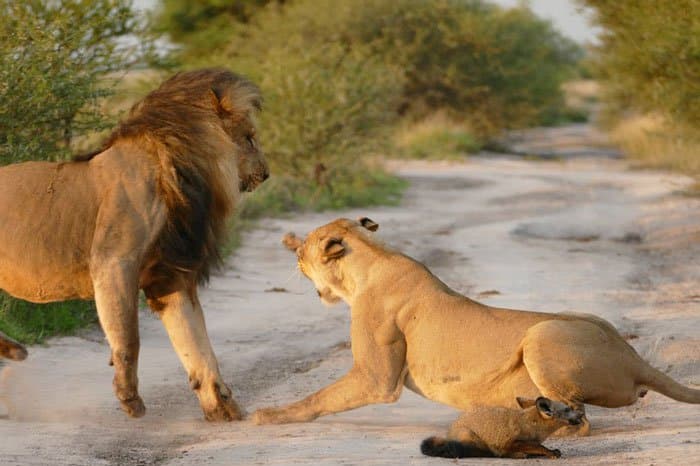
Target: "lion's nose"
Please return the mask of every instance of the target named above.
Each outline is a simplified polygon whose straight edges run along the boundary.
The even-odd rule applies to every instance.
[[[264,181],[268,179],[270,175],[269,170],[266,168],[263,173],[262,176],[262,180]]]

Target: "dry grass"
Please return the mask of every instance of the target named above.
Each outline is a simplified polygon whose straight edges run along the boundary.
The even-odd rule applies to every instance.
[[[598,102],[600,86],[597,81],[589,79],[566,82],[561,86],[564,94],[566,107],[577,110],[584,111],[589,113],[593,111]]]
[[[679,128],[668,123],[662,117],[651,115],[629,117],[620,121],[610,131],[611,141],[620,147],[627,157],[645,167],[668,169],[688,174],[695,177],[700,178],[700,136],[691,130]]]
[[[400,154],[406,157],[415,158],[460,158],[469,153],[477,152],[482,147],[482,143],[478,140],[468,123],[455,121],[443,112],[438,112],[416,122],[405,122],[398,126],[394,134],[394,143]]]

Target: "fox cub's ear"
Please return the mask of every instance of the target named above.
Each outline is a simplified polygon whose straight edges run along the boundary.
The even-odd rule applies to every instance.
[[[365,228],[373,232],[378,230],[379,226],[378,224],[367,217],[363,217],[359,219],[358,218],[358,222]]]
[[[539,397],[535,400],[535,404],[538,410],[543,416],[548,417],[553,416],[554,412],[554,408],[551,400],[547,398],[543,397]]]
[[[535,400],[521,397],[516,397],[516,400],[519,406],[524,409],[531,407],[535,405]]]

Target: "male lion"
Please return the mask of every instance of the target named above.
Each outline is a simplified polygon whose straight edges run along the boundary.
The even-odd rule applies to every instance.
[[[124,411],[133,417],[141,417],[146,410],[137,390],[137,367],[139,340],[137,309],[139,288],[145,292],[150,308],[160,316],[208,420],[233,420],[242,417],[229,389],[223,382],[208,338],[196,285],[207,279],[211,267],[219,263],[218,247],[225,236],[225,223],[242,191],[251,191],[269,176],[268,168],[255,137],[253,114],[262,106],[258,87],[225,69],[207,69],[176,74],[134,106],[98,152],[63,163],[27,162],[0,168],[0,288],[19,298],[38,303],[78,298],[95,300],[100,321],[111,348],[111,363],[115,367],[114,389]]]
[[[479,405],[513,407],[517,397],[535,398],[543,396],[581,410],[586,403],[607,407],[618,407],[632,404],[650,388],[676,400],[700,404],[700,390],[684,387],[645,362],[608,322],[592,315],[539,313],[495,308],[478,303],[453,291],[432,274],[424,265],[381,244],[367,232],[378,229],[376,223],[364,217],[358,221],[340,219],[312,231],[304,242],[290,235],[283,242],[297,251],[299,269],[313,281],[322,301],[330,305],[344,299],[351,307],[351,342],[354,365],[348,374],[326,388],[286,407],[260,409],[253,415],[256,423],[283,423],[308,421],[322,415],[343,411],[372,403],[396,402],[404,385],[424,397],[465,410]],[[590,424],[583,418],[581,434],[587,432]]]

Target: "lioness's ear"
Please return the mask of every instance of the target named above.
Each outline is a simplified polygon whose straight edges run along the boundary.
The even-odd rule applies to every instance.
[[[367,217],[363,217],[358,219],[358,222],[365,228],[373,232],[378,230],[379,226],[378,224]]]
[[[303,245],[303,239],[298,238],[293,232],[289,232],[283,236],[282,241],[283,245],[288,249],[293,252]]]
[[[521,397],[516,397],[516,400],[519,406],[524,409],[531,407],[535,405],[535,400]]]
[[[325,260],[336,259],[344,255],[345,251],[345,247],[342,243],[342,239],[338,238],[330,238],[325,241],[325,245],[323,247],[323,255]]]

